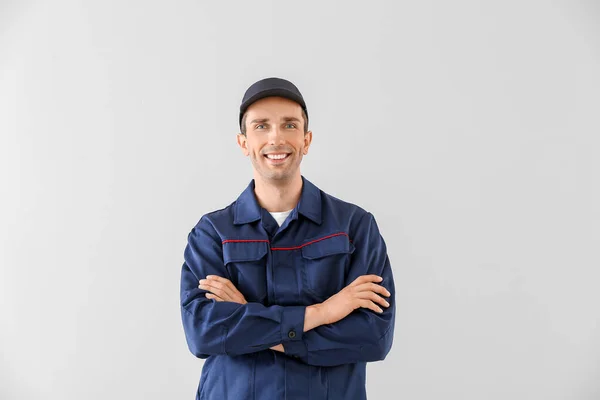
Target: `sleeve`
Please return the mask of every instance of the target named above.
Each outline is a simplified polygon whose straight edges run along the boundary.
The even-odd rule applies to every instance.
[[[350,363],[379,361],[385,359],[391,348],[393,340],[395,317],[395,288],[392,271],[385,243],[372,214],[367,213],[361,218],[353,240],[356,249],[352,255],[349,272],[345,284],[348,285],[361,275],[374,274],[384,277],[381,283],[390,293],[390,297],[385,299],[391,304],[388,308],[382,307],[383,313],[379,314],[368,309],[360,308],[356,310],[343,319],[333,324],[323,325],[305,333],[302,341],[284,344],[286,354],[299,359],[308,364],[316,366],[333,366]]]
[[[229,278],[228,274],[223,262],[222,242],[212,224],[205,216],[198,223],[188,235],[188,242],[185,249],[181,276],[180,299],[182,321],[186,339],[189,349],[196,357],[205,358],[211,355],[237,355],[261,351],[279,344],[286,346],[291,343],[301,341],[303,337],[305,306],[267,306],[257,303],[248,303],[243,305],[231,302],[219,302],[205,297],[206,291],[198,288],[199,280],[211,274]]]

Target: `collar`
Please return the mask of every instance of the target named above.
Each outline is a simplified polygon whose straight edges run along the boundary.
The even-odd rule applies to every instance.
[[[292,218],[297,218],[297,213],[301,214],[317,224],[321,224],[321,190],[301,175],[303,184],[299,201],[292,211]],[[261,219],[261,208],[257,201],[254,191],[255,185],[254,179],[252,179],[246,188],[237,199],[234,206],[234,224],[238,225],[252,222]]]

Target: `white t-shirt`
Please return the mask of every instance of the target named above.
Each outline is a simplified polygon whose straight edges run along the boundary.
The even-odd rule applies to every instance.
[[[270,213],[274,218],[278,224],[280,226],[281,226],[293,209],[292,210],[281,212],[270,212]]]

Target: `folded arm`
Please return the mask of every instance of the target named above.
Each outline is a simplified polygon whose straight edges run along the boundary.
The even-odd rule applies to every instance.
[[[364,362],[383,360],[387,355],[391,348],[393,340],[395,316],[395,286],[391,267],[385,243],[382,237],[372,214],[368,213],[360,221],[353,239],[355,250],[353,254],[346,285],[351,284],[358,276],[373,274],[384,278],[380,283],[389,293],[387,300],[390,307],[382,307],[382,312],[377,312],[365,307],[357,308],[344,318],[334,323],[327,323],[305,333],[302,340],[284,344],[285,353],[299,358],[307,364],[319,366],[332,366],[363,361]],[[321,304],[326,308],[329,302],[335,301],[334,296]]]
[[[188,237],[182,274],[181,294],[182,316],[187,342],[192,353],[201,358],[214,354],[242,354],[271,349],[284,352],[308,364],[318,366],[331,366],[357,362],[383,360],[391,348],[394,330],[395,308],[395,290],[392,272],[385,244],[372,215],[368,213],[359,222],[354,239],[355,249],[346,283],[346,288],[323,303],[310,306],[267,306],[257,303],[248,303],[231,283],[222,259],[221,242],[209,221],[201,220]],[[230,289],[214,283],[219,280],[229,283]],[[389,303],[379,298],[373,298],[379,294],[387,297]],[[216,280],[204,280],[204,286],[199,280],[208,276]],[[377,287],[372,282],[380,283],[385,289]],[[377,276],[383,277],[383,281],[377,280]]]
[[[267,306],[257,303],[240,304],[231,302],[219,302],[206,297],[207,291],[198,287],[198,281],[208,275],[229,276],[223,262],[221,241],[210,221],[203,217],[188,235],[188,243],[185,249],[182,270],[180,296],[182,322],[188,346],[191,352],[200,358],[221,354],[237,355],[261,351],[280,344],[286,345],[302,340],[306,322],[310,329],[310,320],[305,322],[306,306]]]

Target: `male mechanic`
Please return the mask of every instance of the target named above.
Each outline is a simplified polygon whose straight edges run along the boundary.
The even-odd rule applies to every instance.
[[[242,151],[252,162],[254,178],[235,201],[225,208],[205,214],[188,235],[181,280],[181,313],[187,344],[194,355],[205,360],[196,399],[220,400],[366,399],[366,362],[384,360],[393,342],[395,313],[393,276],[385,244],[373,215],[358,206],[338,199],[322,191],[301,174],[300,165],[311,144],[312,132],[308,130],[308,111],[303,97],[295,85],[284,79],[266,78],[251,85],[243,97],[239,115],[240,131],[237,142]]]

